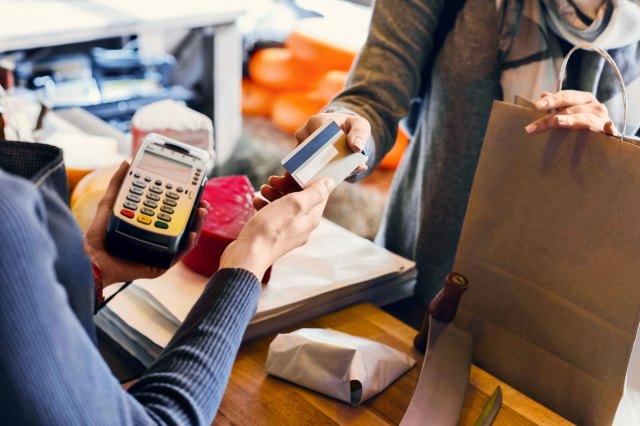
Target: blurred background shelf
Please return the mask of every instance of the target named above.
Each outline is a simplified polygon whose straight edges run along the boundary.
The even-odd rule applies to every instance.
[[[120,48],[132,39],[136,40],[138,54],[143,58],[157,57],[171,50],[171,34],[178,32],[179,38],[183,38],[183,32],[196,31],[205,38],[198,56],[204,65],[198,69],[203,73],[201,86],[198,90],[204,109],[213,117],[218,161],[223,163],[230,155],[241,133],[241,109],[240,105],[242,56],[242,39],[236,22],[251,4],[251,0],[239,0],[232,2],[221,0],[202,1],[192,0],[164,4],[159,8],[157,2],[149,0],[92,0],[72,1],[52,0],[30,1],[0,0],[0,53],[4,52],[4,63],[24,61],[37,64],[40,57],[56,52],[67,61],[58,68],[78,67],[78,54],[74,63],[69,57],[69,52],[85,51],[95,47]],[[82,81],[76,79],[74,86],[68,91],[86,94],[85,104],[95,105],[102,102],[91,102],[90,94],[95,92],[90,76]],[[132,105],[126,106],[125,98],[120,105],[124,109],[133,109],[142,102],[138,98]],[[177,94],[165,92],[164,96]]]

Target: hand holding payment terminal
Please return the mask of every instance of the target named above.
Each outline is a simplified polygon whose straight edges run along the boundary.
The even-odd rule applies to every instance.
[[[162,268],[167,268],[171,266],[177,255],[187,242],[189,232],[197,210],[206,180],[206,172],[210,159],[207,151],[174,140],[157,134],[151,133],[144,138],[137,151],[121,187],[112,211],[107,229],[105,244],[107,251],[119,257],[145,264]]]

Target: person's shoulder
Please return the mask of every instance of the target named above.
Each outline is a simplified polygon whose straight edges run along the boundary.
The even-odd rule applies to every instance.
[[[38,192],[36,186],[31,182],[18,176],[8,173],[0,168],[0,195],[5,202],[1,202],[0,205],[4,205],[11,204],[5,201],[11,200],[12,202],[32,204],[38,199]]]
[[[25,179],[8,173],[0,169],[0,229],[8,225],[15,226],[16,223],[31,221],[36,217],[41,220],[43,219],[42,201],[39,192],[34,184]]]

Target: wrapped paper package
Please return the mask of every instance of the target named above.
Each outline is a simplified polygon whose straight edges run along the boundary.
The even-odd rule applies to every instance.
[[[317,329],[305,328],[286,334],[278,334],[269,347],[265,370],[270,374],[348,403],[355,406],[365,401],[383,390],[413,366],[416,362],[411,357],[386,345],[374,341],[327,329]]]

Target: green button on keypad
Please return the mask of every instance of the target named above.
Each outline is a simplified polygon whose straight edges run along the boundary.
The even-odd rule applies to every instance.
[[[155,221],[154,226],[161,229],[166,229],[170,226],[166,223],[161,221]]]

